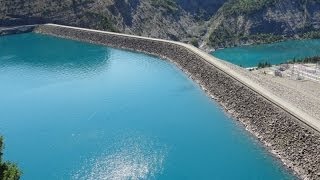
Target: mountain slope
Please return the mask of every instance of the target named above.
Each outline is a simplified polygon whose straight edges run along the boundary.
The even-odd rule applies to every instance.
[[[190,0],[180,0],[176,2],[175,0],[58,0],[54,1],[50,0],[0,0],[0,26],[42,23],[50,22],[54,23],[98,29],[113,31],[117,31],[132,34],[154,37],[177,40],[185,40],[193,38],[199,38],[201,33],[204,35],[206,28],[201,29],[203,22],[199,20],[196,10],[192,7],[188,6]],[[222,4],[226,0],[219,0],[220,3],[211,3],[210,9],[204,2],[200,3],[197,9],[203,13],[209,19]],[[201,1],[194,0],[195,3]]]
[[[320,37],[320,0],[54,0],[0,0],[0,26],[42,23],[48,22],[97,29],[120,32],[145,36],[176,40],[196,44],[200,43],[203,49],[232,46],[250,43],[256,43],[271,42],[291,38],[314,38]]]
[[[215,47],[221,47],[238,45],[248,43],[256,43],[271,42],[289,38],[309,38],[320,37],[318,31],[320,27],[320,0],[232,0],[223,5],[223,6],[212,19],[210,29],[206,37],[209,45]]]

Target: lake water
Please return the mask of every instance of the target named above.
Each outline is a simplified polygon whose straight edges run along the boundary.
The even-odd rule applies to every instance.
[[[215,57],[228,61],[234,64],[243,66],[244,67],[255,67],[260,62],[268,62],[272,64],[278,64],[286,62],[295,58],[300,59],[307,57],[320,56],[320,39],[314,39],[310,40],[292,40],[281,42],[268,44],[254,45],[237,47],[231,48],[221,49],[216,51],[212,53]]]
[[[239,125],[225,114],[217,104],[206,96],[201,89],[182,72],[170,63],[148,55],[36,34],[24,34],[0,37],[0,134],[5,135],[5,158],[17,163],[23,171],[23,179],[33,180],[68,179],[231,179],[293,179],[294,177]]]

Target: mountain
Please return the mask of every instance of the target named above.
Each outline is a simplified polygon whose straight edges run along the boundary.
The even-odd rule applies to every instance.
[[[43,23],[51,22],[60,24],[84,27],[111,31],[115,31],[145,36],[161,38],[184,41],[189,41],[185,39],[198,38],[206,33],[206,27],[201,29],[204,18],[209,19],[219,8],[223,4],[223,0],[219,0],[220,3],[212,3],[207,0],[210,7],[208,8],[207,4],[200,1],[192,0],[181,0],[177,1],[173,0],[54,0],[0,0],[0,26]],[[193,3],[197,8],[189,5]],[[197,15],[200,11],[202,16]]]
[[[176,0],[177,4],[183,9],[188,12],[192,14],[192,15],[201,19],[207,20],[211,18],[226,1],[227,0]]]
[[[49,22],[54,23],[126,33],[152,37],[176,40],[186,42],[191,42],[195,45],[199,43],[203,49],[233,46],[250,43],[256,43],[271,42],[291,38],[315,38],[320,37],[319,29],[320,27],[320,0],[54,0],[0,0],[0,26],[20,25],[24,24],[47,23]]]
[[[211,20],[210,26],[207,34],[206,35],[208,46],[219,47],[234,46],[244,44],[271,42],[278,41],[290,38],[319,38],[320,36],[319,30],[320,26],[320,0],[232,0],[225,3],[214,16]]]

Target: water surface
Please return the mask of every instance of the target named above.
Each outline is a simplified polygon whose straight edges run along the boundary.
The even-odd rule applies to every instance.
[[[309,40],[292,40],[281,42],[268,44],[254,45],[222,49],[218,50],[212,53],[214,56],[219,58],[244,67],[255,67],[260,62],[268,62],[272,64],[278,64],[286,62],[295,58],[300,59],[307,57],[320,56],[320,39],[313,39]]]
[[[293,179],[292,175],[285,169],[234,121],[227,117],[220,107],[207,97],[197,85],[190,80],[179,70],[168,62],[152,56],[47,36],[30,33],[0,37],[0,133],[5,136],[6,143],[5,158],[17,163],[23,171],[23,179],[37,180],[48,179],[210,179]]]

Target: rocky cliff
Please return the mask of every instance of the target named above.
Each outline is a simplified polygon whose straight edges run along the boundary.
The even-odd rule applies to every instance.
[[[231,0],[223,5],[211,20],[210,29],[206,35],[207,41],[210,46],[217,47],[233,46],[248,43],[258,43],[278,41],[289,38],[319,38],[320,18],[320,0]]]
[[[206,49],[238,45],[249,43],[259,43],[276,41],[291,38],[315,38],[320,37],[320,33],[318,31],[320,27],[320,0],[54,0],[0,0],[0,26],[6,26],[26,24],[45,23],[49,22],[54,23],[98,29],[111,31],[115,31],[138,35],[190,42],[196,45],[200,44],[202,48]]]
[[[209,8],[206,3],[195,0],[181,0],[177,1],[173,0],[58,0],[54,1],[50,0],[0,0],[0,26],[6,26],[26,24],[44,23],[49,22],[61,24],[92,28],[113,31],[117,31],[132,34],[176,40],[185,41],[194,38],[198,38],[206,32],[206,28],[201,28],[203,23],[202,19],[210,19],[213,14],[222,6],[224,0],[220,0],[214,3],[208,2],[210,6]]]

